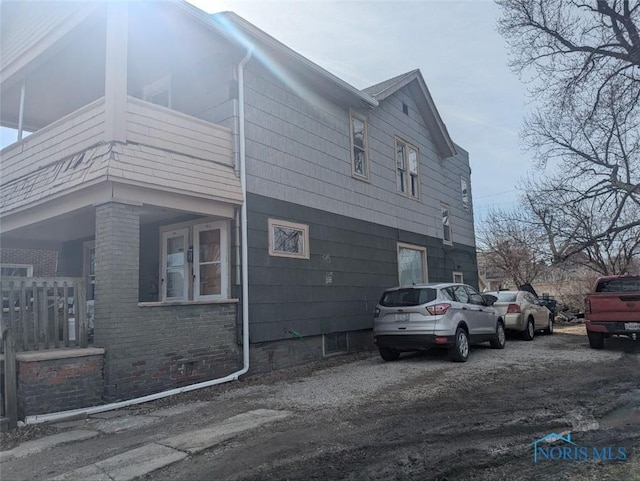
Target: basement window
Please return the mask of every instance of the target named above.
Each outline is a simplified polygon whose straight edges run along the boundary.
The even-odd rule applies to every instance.
[[[348,332],[338,332],[334,333],[328,334],[323,335],[323,354],[325,357],[342,354],[346,354],[348,350],[349,339]]]

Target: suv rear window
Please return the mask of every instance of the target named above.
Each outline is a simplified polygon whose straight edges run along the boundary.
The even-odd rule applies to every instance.
[[[380,303],[382,306],[389,307],[414,306],[424,304],[432,301],[436,299],[436,290],[429,288],[422,288],[418,289],[414,288],[408,288],[385,292],[382,297]]]
[[[622,292],[640,292],[640,277],[627,277],[623,278],[617,278],[600,281],[596,287],[596,292],[611,292],[615,293]]]

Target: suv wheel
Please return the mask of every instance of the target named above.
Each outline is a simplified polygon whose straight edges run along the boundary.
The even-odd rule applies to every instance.
[[[533,319],[530,316],[527,321],[526,329],[523,333],[523,339],[527,341],[531,341],[534,339],[535,335],[535,328]]]
[[[601,333],[589,331],[587,331],[590,347],[594,349],[603,349],[604,347],[604,335]]]
[[[469,345],[468,336],[465,330],[459,327],[456,332],[455,337],[455,343],[450,349],[450,353],[449,353],[451,361],[456,362],[466,362],[468,358],[469,352]]]
[[[506,338],[505,329],[502,321],[498,319],[495,338],[490,341],[490,346],[494,349],[503,349],[506,344]]]
[[[388,362],[397,360],[398,359],[400,354],[399,351],[397,351],[393,349],[385,347],[380,347],[379,350],[380,355],[383,360]]]
[[[553,318],[551,314],[549,317],[548,326],[544,331],[545,334],[548,335],[552,335],[554,331],[553,320]]]

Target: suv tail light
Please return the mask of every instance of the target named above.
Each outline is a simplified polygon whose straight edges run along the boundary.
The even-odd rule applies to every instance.
[[[380,314],[380,308],[376,307],[374,313],[374,318],[378,318]]]
[[[510,304],[509,304],[507,308],[507,314],[521,313],[521,309],[519,305],[517,304],[512,304],[514,303]]]
[[[447,310],[451,307],[451,305],[447,303],[441,303],[435,305],[429,306],[426,308],[429,314],[432,315],[441,315],[445,314]]]
[[[591,304],[589,299],[585,299],[585,314],[587,314],[591,313]]]

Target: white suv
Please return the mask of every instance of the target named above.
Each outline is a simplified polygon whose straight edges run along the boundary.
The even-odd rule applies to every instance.
[[[401,352],[408,351],[425,350],[435,347],[447,347],[450,351],[450,359],[455,362],[465,362],[469,356],[469,344],[489,341],[492,348],[501,349],[505,347],[505,334],[504,321],[492,306],[495,297],[489,296],[483,297],[471,286],[455,283],[432,283],[397,287],[384,292],[375,310],[374,327],[374,340],[384,361],[397,360]]]

